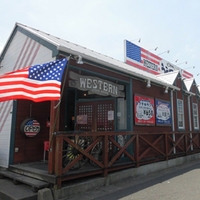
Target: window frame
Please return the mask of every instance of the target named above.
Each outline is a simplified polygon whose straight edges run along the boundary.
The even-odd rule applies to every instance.
[[[198,108],[198,104],[196,103],[192,103],[193,115],[193,124],[194,130],[198,130],[199,128],[199,121]],[[195,126],[196,123],[197,126]],[[195,120],[196,118],[196,122]]]
[[[184,103],[182,99],[177,99],[177,121],[178,129],[185,129],[185,125],[184,110]],[[182,126],[180,126],[180,122],[182,122]]]

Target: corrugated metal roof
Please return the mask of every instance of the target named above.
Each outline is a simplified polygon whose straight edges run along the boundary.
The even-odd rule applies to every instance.
[[[153,82],[158,84],[162,86],[168,86],[168,87],[173,89],[180,90],[179,88],[173,85],[173,83],[172,79],[174,79],[175,75],[176,74],[165,74],[158,76],[155,75],[131,66],[121,61],[112,58],[94,51],[78,45],[62,39],[46,33],[41,31],[24,25],[16,22],[16,26],[18,26],[26,30],[43,39],[55,45],[59,51],[61,51],[74,55],[81,55],[83,58],[108,67],[121,73],[131,76],[135,76],[141,78],[145,80],[150,79],[152,83]]]

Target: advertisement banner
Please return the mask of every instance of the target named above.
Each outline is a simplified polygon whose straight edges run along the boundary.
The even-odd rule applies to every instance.
[[[152,98],[136,95],[134,96],[135,114],[135,124],[140,125],[155,125],[155,121],[154,104],[154,99]]]
[[[170,102],[165,101],[161,100],[157,100],[155,101],[156,107],[156,125],[171,125],[171,106]]]
[[[192,74],[167,61],[145,49],[127,40],[126,39],[124,43],[125,45],[125,63],[132,66],[156,75],[176,71],[174,70],[179,70],[181,74],[184,78],[192,78],[193,76]],[[168,51],[165,52],[169,52],[169,49]]]

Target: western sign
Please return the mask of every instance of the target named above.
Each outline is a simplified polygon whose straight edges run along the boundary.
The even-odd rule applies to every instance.
[[[69,76],[72,80],[69,81],[69,86],[72,87],[76,88],[83,91],[89,91],[92,93],[104,96],[110,96],[108,95],[115,97],[123,97],[125,96],[123,91],[125,86],[116,84],[107,80],[102,79],[97,77],[89,76],[84,76],[70,71]]]

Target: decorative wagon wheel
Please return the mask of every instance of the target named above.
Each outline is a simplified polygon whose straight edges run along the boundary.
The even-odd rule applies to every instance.
[[[92,149],[91,152],[91,156],[93,156],[96,160],[101,161],[102,161],[102,151],[103,153],[102,148],[102,142],[98,142]],[[89,161],[91,165],[96,167],[97,166],[98,166],[94,161],[90,160]]]
[[[66,142],[64,142],[63,149],[63,157],[62,159],[63,167],[66,167],[68,165],[81,154],[77,149]],[[91,142],[91,137],[77,136],[77,135],[72,139],[71,139],[74,143],[82,149],[86,149],[89,145]],[[74,164],[72,168],[69,169],[71,170],[75,170],[80,168],[85,165],[88,160],[88,158],[84,156],[83,155],[82,159],[81,159]]]

